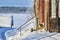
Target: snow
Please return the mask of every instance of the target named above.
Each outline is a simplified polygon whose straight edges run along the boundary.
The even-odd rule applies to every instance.
[[[6,39],[7,40],[16,40],[20,39],[20,34],[18,30],[14,29],[15,30],[10,30],[5,33]]]
[[[49,32],[40,32],[39,30],[38,32],[32,32],[32,33],[28,33],[28,35],[26,33],[25,38],[22,39],[22,40],[59,40],[60,39],[60,33],[49,33]],[[27,36],[26,36],[27,35]],[[23,36],[24,37],[24,36]]]
[[[60,33],[56,33],[56,32],[51,33],[46,31],[36,31],[32,32],[28,31],[24,32],[25,31],[21,31],[21,35],[19,31],[13,36],[11,36],[6,39],[9,40],[13,40],[11,39],[16,40],[60,40]],[[10,32],[11,32],[11,31],[10,30]]]
[[[13,23],[13,28],[18,28],[28,20],[33,17],[29,14],[29,11],[28,13],[24,14],[26,13],[22,13],[18,14],[19,13],[15,14],[5,14],[7,15],[3,14],[0,14],[0,16],[7,16],[8,17],[8,21],[7,24],[10,24],[8,26],[12,25],[11,24],[11,20],[10,22],[11,18],[11,15],[13,15],[13,21],[14,25]],[[5,20],[4,22],[6,22]],[[7,18],[6,19],[7,21]],[[2,21],[3,21],[3,20],[2,19]],[[4,23],[3,22],[3,24],[4,24]]]
[[[0,16],[0,27],[11,27],[10,23],[11,25],[11,17],[7,16]]]

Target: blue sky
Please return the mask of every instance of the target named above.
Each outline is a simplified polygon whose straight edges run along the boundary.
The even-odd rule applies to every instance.
[[[0,6],[12,6],[23,7],[29,7],[33,6],[33,1],[35,0],[0,0]]]

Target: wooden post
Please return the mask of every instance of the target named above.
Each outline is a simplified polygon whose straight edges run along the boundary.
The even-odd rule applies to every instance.
[[[56,0],[56,12],[57,24],[57,31],[56,29],[57,33],[59,31],[58,28],[59,30],[58,21],[59,15],[58,17],[59,9],[59,0]]]
[[[39,11],[40,9],[39,4],[39,0],[35,0],[34,5],[35,5],[35,9],[34,7],[35,11],[36,21],[36,30],[38,30],[39,24]]]
[[[46,1],[42,0],[41,1],[42,6],[41,4],[42,8],[41,11],[42,9],[42,23],[45,23],[45,13],[44,15],[45,11],[44,13],[45,7],[45,2]]]
[[[49,14],[48,16],[49,12],[49,0],[45,0],[45,29],[47,32],[48,22],[48,18]]]
[[[51,0],[49,0],[49,5],[48,3],[49,7],[49,10],[47,16],[47,31],[49,31],[50,27],[50,22],[51,10]]]

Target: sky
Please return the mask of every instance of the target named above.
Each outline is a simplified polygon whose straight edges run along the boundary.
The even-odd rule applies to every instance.
[[[35,0],[0,0],[0,6],[12,6],[23,7],[29,7],[33,6],[33,1]]]

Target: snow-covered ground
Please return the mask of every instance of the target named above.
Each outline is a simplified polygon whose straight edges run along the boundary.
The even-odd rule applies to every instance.
[[[44,31],[35,31],[33,32],[27,32],[23,35],[21,36],[22,40],[60,40],[60,33],[54,33],[56,32],[51,33]]]
[[[32,32],[28,31],[27,32],[23,32],[25,33],[20,35],[20,32],[19,32],[14,36],[10,36],[12,37],[7,38],[7,40],[60,40],[60,33],[54,33],[56,32],[51,33],[44,31],[36,31]]]

